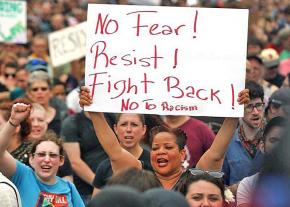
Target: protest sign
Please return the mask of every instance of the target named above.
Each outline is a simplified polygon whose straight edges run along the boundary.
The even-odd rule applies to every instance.
[[[49,34],[48,38],[49,40],[49,49],[52,62],[52,65],[55,67],[68,63],[73,60],[75,60],[85,56],[86,46],[86,21],[75,26],[71,26],[71,27],[54,32]]]
[[[26,5],[26,1],[1,0],[0,1],[0,42],[21,43],[26,43],[27,41],[27,32],[26,34],[27,26]]]
[[[88,8],[87,46],[86,57],[86,86],[88,86],[93,97],[93,104],[84,110],[93,111],[182,115],[207,116],[229,116],[234,117],[243,116],[243,107],[237,104],[238,92],[244,88],[245,80],[248,10],[240,9],[188,8],[138,6],[96,5],[90,4]]]

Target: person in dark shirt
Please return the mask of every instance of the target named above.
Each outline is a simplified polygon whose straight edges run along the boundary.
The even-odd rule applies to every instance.
[[[116,133],[121,146],[129,152],[136,158],[141,161],[143,169],[152,171],[150,160],[150,152],[144,149],[140,145],[140,141],[145,136],[146,130],[145,119],[143,115],[137,114],[117,114],[116,117],[116,123],[114,126],[115,133]],[[104,186],[110,177],[112,176],[113,172],[110,160],[106,158],[99,166],[96,171],[96,175],[93,183],[94,187],[93,195],[99,192],[100,188]]]

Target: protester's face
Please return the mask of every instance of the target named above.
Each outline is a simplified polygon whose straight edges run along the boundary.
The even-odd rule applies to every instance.
[[[56,85],[52,88],[52,92],[54,96],[58,98],[64,102],[66,101],[66,94],[65,89],[63,85]]]
[[[193,183],[189,186],[188,191],[186,195],[186,199],[191,207],[223,207],[223,200],[222,195],[220,190],[217,186],[210,182],[202,180]]]
[[[47,183],[51,183],[51,184],[55,182],[55,177],[60,166],[63,165],[64,160],[63,157],[59,156],[60,154],[59,149],[60,151],[59,146],[55,143],[51,141],[44,141],[37,145],[34,155],[30,157],[30,163],[31,165],[34,169],[38,178],[42,181]],[[47,154],[44,156],[40,155],[42,154]]]
[[[179,172],[182,168],[182,163],[185,159],[185,150],[180,150],[176,142],[176,136],[170,133],[166,132],[161,132],[156,134],[153,138],[151,154],[151,163],[154,170],[156,174],[163,176],[169,176]]]
[[[146,128],[141,121],[139,115],[135,114],[122,114],[119,119],[117,123],[114,127],[119,140],[122,147],[127,148],[132,148],[139,144],[139,142],[143,137],[146,131]]]
[[[4,71],[5,80],[5,84],[7,87],[11,87],[15,86],[16,82],[16,68],[10,67],[6,67]]]
[[[257,83],[262,79],[263,79],[264,74],[264,70],[263,65],[262,65],[258,62],[255,60],[249,60],[252,66],[252,77],[253,81],[257,82]]]
[[[28,135],[29,139],[35,140],[40,139],[44,135],[47,130],[48,126],[48,124],[45,117],[46,117],[46,113],[45,110],[43,110],[33,109],[30,114],[30,117],[29,117],[31,124],[31,132],[29,136]]]
[[[273,127],[268,133],[265,138],[265,142],[262,144],[264,149],[265,150],[263,150],[265,154],[268,154],[274,150],[272,149],[275,149],[279,143],[285,130],[284,129],[283,127],[275,126],[277,127]]]
[[[39,57],[44,57],[47,53],[47,44],[45,40],[40,38],[36,38],[38,39],[34,39],[33,42],[32,47],[32,51]]]
[[[28,84],[29,73],[24,70],[21,70],[17,72],[16,75],[16,83],[17,87],[19,87],[25,89],[27,88]]]
[[[30,88],[29,89],[29,96],[32,101],[32,102],[41,104],[42,105],[48,105],[51,95],[48,83],[44,81],[36,81],[32,83]]]
[[[249,107],[250,106],[257,106],[263,104],[263,101],[260,99],[262,98],[257,98],[250,100],[250,102],[249,103],[245,105],[245,110],[243,120],[250,128],[259,128],[261,125],[263,118],[263,107],[262,109],[257,107]],[[252,108],[252,110],[250,109]]]

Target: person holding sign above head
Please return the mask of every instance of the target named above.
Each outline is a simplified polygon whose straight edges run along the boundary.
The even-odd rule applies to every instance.
[[[5,176],[11,179],[11,180],[18,189],[21,197],[22,205],[25,207],[40,206],[56,206],[79,207],[84,207],[82,200],[74,185],[70,182],[57,177],[56,174],[60,166],[64,164],[64,152],[61,140],[54,136],[54,134],[48,134],[35,142],[32,147],[31,154],[29,158],[29,162],[33,169],[14,159],[6,150],[8,146],[10,137],[19,126],[22,121],[28,118],[31,110],[31,105],[22,103],[17,103],[13,105],[11,115],[9,119],[0,131],[0,171]]]
[[[146,130],[145,119],[143,115],[139,114],[129,114],[123,113],[125,114],[120,114],[116,115],[116,122],[114,126],[114,130],[118,138],[121,147],[133,155],[136,159],[140,160],[143,169],[152,171],[150,160],[150,153],[148,150],[144,149],[140,146],[140,141],[145,136]],[[106,159],[100,163],[96,171],[96,175],[93,182],[94,187],[93,195],[99,192],[99,189],[105,185],[108,180],[112,175],[114,171],[114,169],[110,162],[111,159]]]
[[[183,172],[182,163],[185,159],[186,154],[184,148],[186,140],[186,134],[179,129],[171,129],[164,126],[160,126],[151,130],[151,144],[150,161],[155,175],[165,189],[177,190],[178,187],[190,172],[188,170]],[[141,169],[142,167],[142,162],[133,155],[121,147],[114,133],[110,128],[105,119],[103,113],[97,112],[89,112],[92,121],[99,141],[108,155],[109,156],[113,171],[115,173],[125,168],[134,167]],[[199,160],[196,167],[205,170],[220,170],[222,166],[225,152],[233,134],[238,120],[237,118],[226,118],[212,145]],[[89,93],[89,89],[82,86],[80,94],[80,106],[87,106],[92,104],[92,99]],[[248,90],[243,90],[239,95],[238,103],[243,104],[248,102],[249,98]]]

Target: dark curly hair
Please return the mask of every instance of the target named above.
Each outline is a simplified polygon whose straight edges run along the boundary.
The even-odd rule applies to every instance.
[[[164,125],[160,125],[160,126],[153,127],[150,131],[150,135],[149,142],[151,146],[154,138],[157,134],[162,132],[166,132],[175,136],[176,138],[176,143],[178,146],[179,150],[185,149],[184,148],[186,143],[187,137],[186,133],[182,130],[179,128],[170,128]]]

